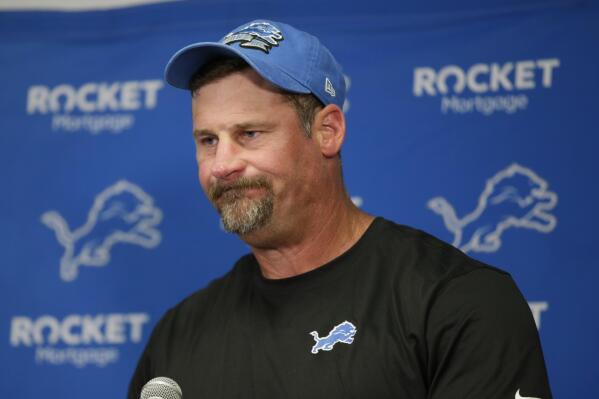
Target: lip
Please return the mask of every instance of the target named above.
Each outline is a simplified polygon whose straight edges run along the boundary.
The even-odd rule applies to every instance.
[[[246,196],[251,197],[253,197],[259,194],[264,192],[266,190],[262,187],[254,187],[252,188],[248,188],[243,190],[243,192]]]
[[[234,199],[235,200],[246,198],[252,199],[262,194],[266,189],[262,187],[252,187],[250,188],[236,188],[224,191],[217,199],[217,202],[230,200]]]

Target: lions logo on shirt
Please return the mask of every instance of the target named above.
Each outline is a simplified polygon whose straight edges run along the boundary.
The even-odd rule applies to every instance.
[[[357,331],[355,325],[348,321],[344,321],[333,328],[327,336],[320,338],[316,330],[309,333],[314,337],[315,343],[311,350],[311,354],[317,354],[320,350],[327,351],[331,351],[336,343],[340,343],[351,344],[354,340],[354,336]]]
[[[236,31],[230,33],[222,39],[222,43],[230,45],[231,43],[241,42],[241,47],[258,49],[268,54],[273,46],[278,46],[279,42],[283,40],[283,36],[279,30],[271,24],[266,22],[253,22]]]

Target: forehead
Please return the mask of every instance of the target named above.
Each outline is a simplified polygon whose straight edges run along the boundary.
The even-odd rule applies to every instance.
[[[288,112],[294,112],[293,106],[289,102],[283,93],[261,77],[254,71],[248,68],[211,81],[203,85],[194,92],[192,99],[192,109],[195,123],[201,122],[195,119],[201,116],[202,124],[206,123],[217,117],[221,119],[225,117],[230,118],[236,115],[259,112],[271,117],[281,117]]]
[[[214,97],[216,94],[222,97],[229,95],[239,98],[244,94],[253,96],[247,99],[256,97],[263,99],[269,98],[273,100],[285,101],[285,96],[282,91],[263,78],[248,66],[247,68],[219,75],[204,83],[191,94],[193,99],[204,97]]]

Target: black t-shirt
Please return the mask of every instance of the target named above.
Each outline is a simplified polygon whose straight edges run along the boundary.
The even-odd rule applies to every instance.
[[[512,399],[522,397],[551,399],[544,362],[536,327],[526,302],[507,273],[475,261],[451,246],[417,230],[377,218],[354,246],[336,259],[308,273],[281,280],[264,279],[253,255],[243,256],[230,272],[169,310],[157,325],[141,358],[130,385],[129,399],[137,399],[142,386],[153,377],[166,376],[178,382],[186,399],[265,398],[377,398]]]

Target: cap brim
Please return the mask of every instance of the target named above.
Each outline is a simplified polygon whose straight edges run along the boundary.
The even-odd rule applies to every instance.
[[[250,57],[248,54],[235,47],[213,42],[197,43],[184,47],[172,56],[165,69],[165,81],[174,87],[189,90],[191,79],[198,70],[209,62],[218,58],[227,57],[239,57],[245,61],[259,74],[265,79],[275,85],[285,90],[298,93],[310,93],[310,89],[306,87],[293,78],[285,71],[261,60]]]

